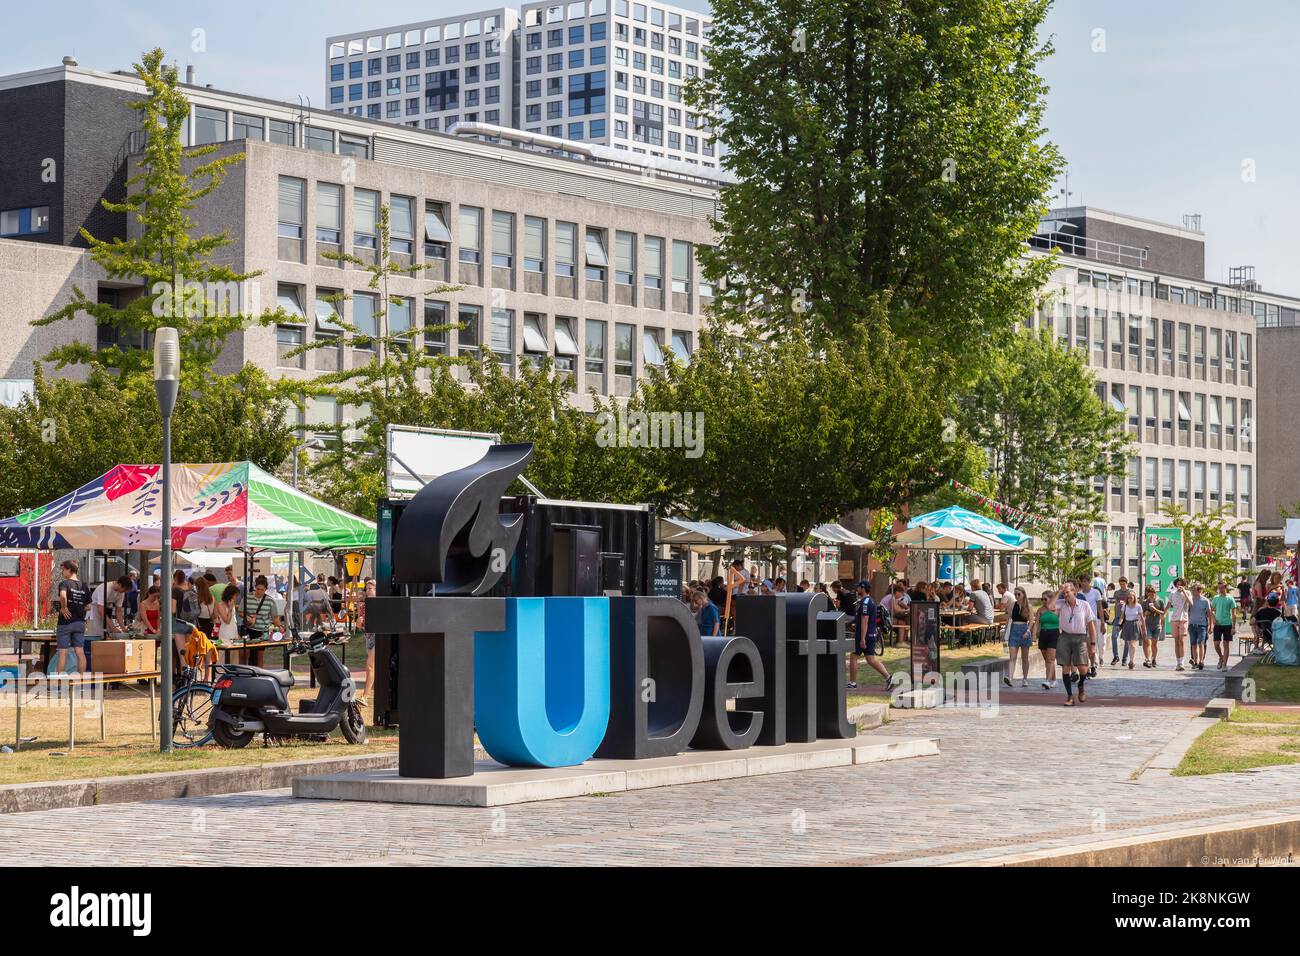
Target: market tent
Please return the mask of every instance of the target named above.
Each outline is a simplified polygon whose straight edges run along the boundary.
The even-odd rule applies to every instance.
[[[995,520],[958,506],[951,506],[910,519],[907,528],[912,529],[921,526],[941,530],[958,529],[974,531],[986,537],[993,537],[1017,549],[1030,544],[1031,536]]]
[[[676,518],[660,517],[657,526],[657,541],[661,544],[676,546],[701,545],[723,545],[745,538],[748,534],[717,522],[705,521],[690,521]]]
[[[171,473],[172,548],[177,550],[214,549],[324,550],[335,548],[374,548],[376,537],[374,522],[365,521],[296,490],[248,461],[210,464],[174,464]],[[120,464],[101,477],[52,502],[0,522],[0,545],[9,547],[120,550],[158,550],[161,546],[161,465]]]
[[[828,523],[814,527],[811,531],[811,536],[824,544],[837,545],[849,545],[863,547],[874,547],[875,542],[851,531],[838,523]]]
[[[1284,530],[1284,544],[1289,545],[1295,545],[1300,543],[1300,518],[1287,518]]]
[[[1020,547],[970,529],[954,528],[938,528],[925,525],[917,525],[899,534],[895,539],[895,545],[919,550],[959,552],[969,550],[983,550],[997,552],[1010,552],[1021,551]]]

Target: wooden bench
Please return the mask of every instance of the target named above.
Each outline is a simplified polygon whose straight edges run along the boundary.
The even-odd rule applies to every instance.
[[[84,675],[41,675],[42,681],[48,688],[56,689],[67,697],[69,726],[68,751],[75,749],[75,716],[78,696],[73,690],[99,686],[101,690],[99,709],[101,741],[106,740],[106,698],[102,693],[102,688],[112,685],[123,686],[145,680],[149,686],[151,739],[157,739],[158,712],[156,694],[157,683],[161,675],[160,671],[149,671],[129,674],[88,676]],[[39,691],[34,695],[29,694],[25,679],[19,679],[16,688],[16,722],[15,751],[22,743],[21,727],[22,709],[24,703],[40,697]]]

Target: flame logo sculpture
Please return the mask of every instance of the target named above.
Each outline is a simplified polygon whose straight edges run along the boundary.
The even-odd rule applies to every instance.
[[[500,500],[511,483],[520,475],[533,453],[532,443],[493,445],[480,462],[438,477],[421,489],[407,506],[396,529],[393,548],[394,576],[399,583],[434,583],[436,595],[481,596],[499,581],[516,547],[522,530],[523,515],[500,515]]]

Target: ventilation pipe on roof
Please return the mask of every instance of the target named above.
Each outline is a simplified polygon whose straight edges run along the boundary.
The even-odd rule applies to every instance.
[[[196,81],[196,69],[194,65],[186,65],[185,82],[188,85],[195,85]]]
[[[74,67],[78,66],[78,63],[74,56],[71,55],[63,56],[62,63],[65,67]]]

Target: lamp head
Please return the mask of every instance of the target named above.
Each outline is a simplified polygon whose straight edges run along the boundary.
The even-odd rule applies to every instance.
[[[154,346],[154,377],[156,382],[178,381],[181,362],[178,331],[171,327],[163,327],[156,330]]]

